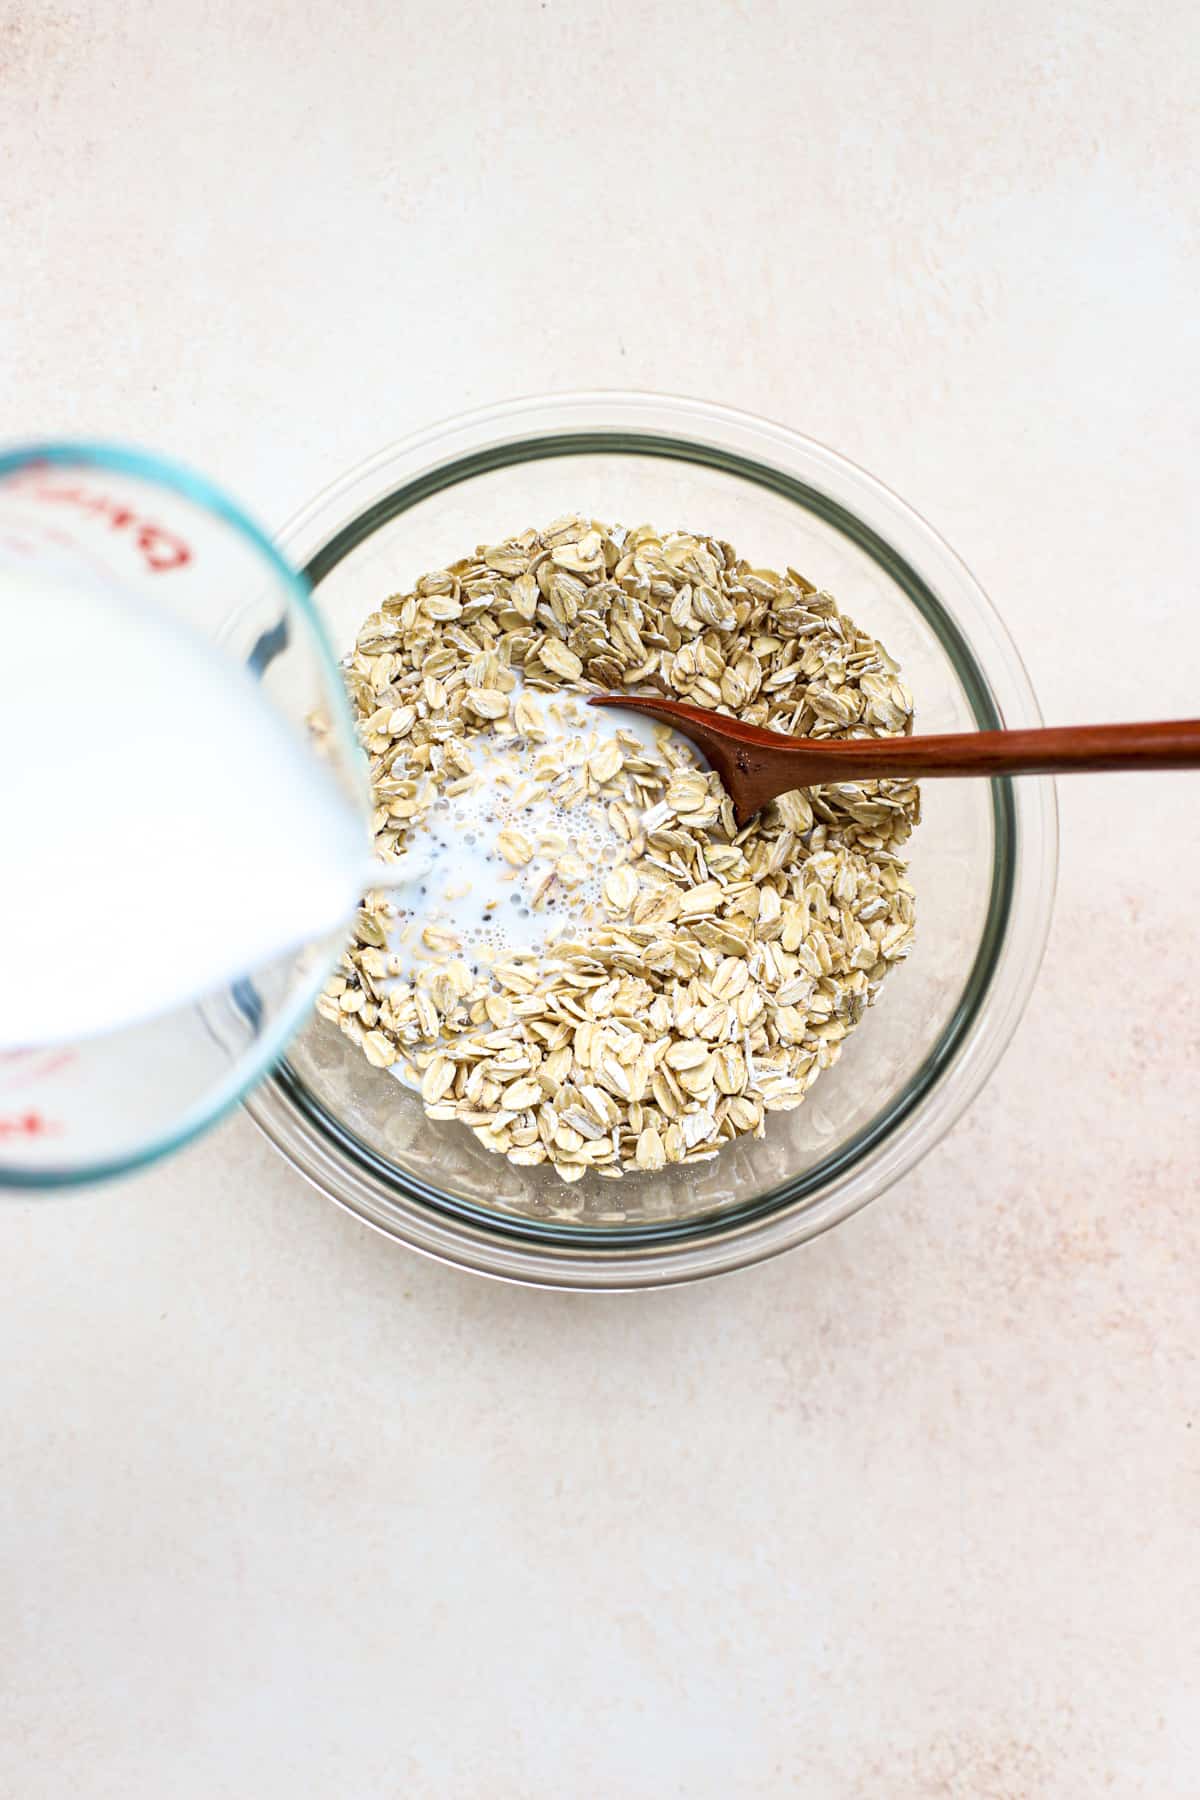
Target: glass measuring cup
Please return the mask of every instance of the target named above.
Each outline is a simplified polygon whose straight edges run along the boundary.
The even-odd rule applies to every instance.
[[[320,758],[349,807],[361,816],[366,854],[369,789],[337,665],[303,583],[257,527],[209,482],[155,457],[113,446],[51,444],[0,454],[0,657],[4,654],[4,607],[26,604],[31,576],[44,588],[68,585],[103,607],[107,590],[166,613],[230,665],[231,680],[252,679],[260,696],[301,746],[303,757]],[[66,1186],[128,1171],[176,1149],[221,1116],[270,1067],[306,1015],[343,944],[335,931],[151,1019],[70,1042],[24,1046],[4,1031],[4,996],[0,993],[0,1186],[34,1189]],[[51,667],[30,676],[47,684],[47,729],[53,729]],[[17,848],[4,842],[0,805],[0,873]],[[69,656],[47,620],[48,650]],[[0,796],[21,771],[0,769]],[[53,952],[53,946],[29,943],[30,959]],[[146,895],[148,934],[159,897]],[[86,768],[86,738],[81,738],[80,762]]]

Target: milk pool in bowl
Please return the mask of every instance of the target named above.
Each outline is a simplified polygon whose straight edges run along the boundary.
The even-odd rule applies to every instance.
[[[470,748],[473,770],[449,787],[422,820],[393,873],[394,885],[382,909],[391,919],[387,948],[397,961],[394,975],[410,978],[444,962],[448,953],[462,958],[477,976],[513,956],[540,955],[602,921],[601,889],[605,874],[617,865],[626,846],[597,799],[567,807],[544,790],[548,773],[582,766],[612,744],[624,754],[651,752],[670,738],[682,759],[699,764],[698,754],[682,738],[640,716],[586,708],[582,695],[538,696],[532,700],[542,724],[538,740],[475,738]],[[403,1079],[412,1073],[400,1063],[392,1067]]]

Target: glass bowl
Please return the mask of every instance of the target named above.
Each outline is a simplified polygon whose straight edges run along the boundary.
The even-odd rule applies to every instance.
[[[794,1246],[837,1224],[898,1179],[939,1139],[985,1081],[1014,1029],[1034,981],[1050,920],[1056,859],[1056,811],[1049,780],[927,782],[923,822],[910,844],[918,923],[916,948],[799,1110],[769,1116],[764,1140],[736,1140],[711,1162],[566,1186],[547,1168],[519,1168],[484,1150],[461,1125],[427,1120],[418,1100],[321,1020],[314,1020],[247,1104],[258,1124],[298,1171],[358,1217],[409,1246],[481,1273],[553,1287],[623,1289],[672,1283],[734,1268]],[[1004,627],[967,569],[929,526],[873,478],[824,447],[785,428],[705,403],[645,395],[600,393],[519,401],[458,418],[384,452],[330,488],[283,531],[280,548],[312,581],[317,606],[339,651],[348,650],[364,617],[385,597],[474,548],[568,512],[720,536],[758,565],[795,567],[825,588],[898,659],[916,700],[917,730],[936,732],[1036,725],[1040,717],[1026,674]]]

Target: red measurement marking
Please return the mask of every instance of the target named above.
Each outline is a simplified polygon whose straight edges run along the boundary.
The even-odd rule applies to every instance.
[[[128,505],[102,492],[90,490],[84,483],[58,481],[42,467],[32,469],[21,481],[22,488],[28,488],[30,498],[50,504],[69,505],[89,514],[112,529],[130,535],[149,569],[154,572],[164,572],[188,565],[193,559],[193,553],[188,544],[176,534],[140,516]]]
[[[14,1050],[0,1051],[0,1064],[17,1063],[22,1066],[0,1070],[0,1086],[26,1086],[33,1082],[45,1079],[74,1062],[78,1053],[68,1047],[44,1051]]]
[[[61,1124],[47,1119],[39,1112],[32,1110],[23,1114],[0,1118],[0,1139],[17,1136],[36,1137],[61,1134],[63,1128]]]

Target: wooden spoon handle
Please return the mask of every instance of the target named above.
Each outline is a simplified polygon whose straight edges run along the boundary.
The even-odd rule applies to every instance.
[[[844,780],[986,776],[1005,774],[1200,768],[1200,720],[1062,727],[888,738],[820,739],[786,736],[689,703],[667,702],[658,696],[593,696],[591,705],[624,707],[649,712],[693,739],[709,756],[765,788],[777,779],[774,792],[786,791],[787,785],[804,786]]]
[[[1123,770],[1165,770],[1200,768],[1200,720],[1189,720],[937,735],[890,739],[825,741],[810,748],[828,762],[828,779],[850,778],[863,779],[917,776],[925,778],[1010,774],[1050,774]]]

